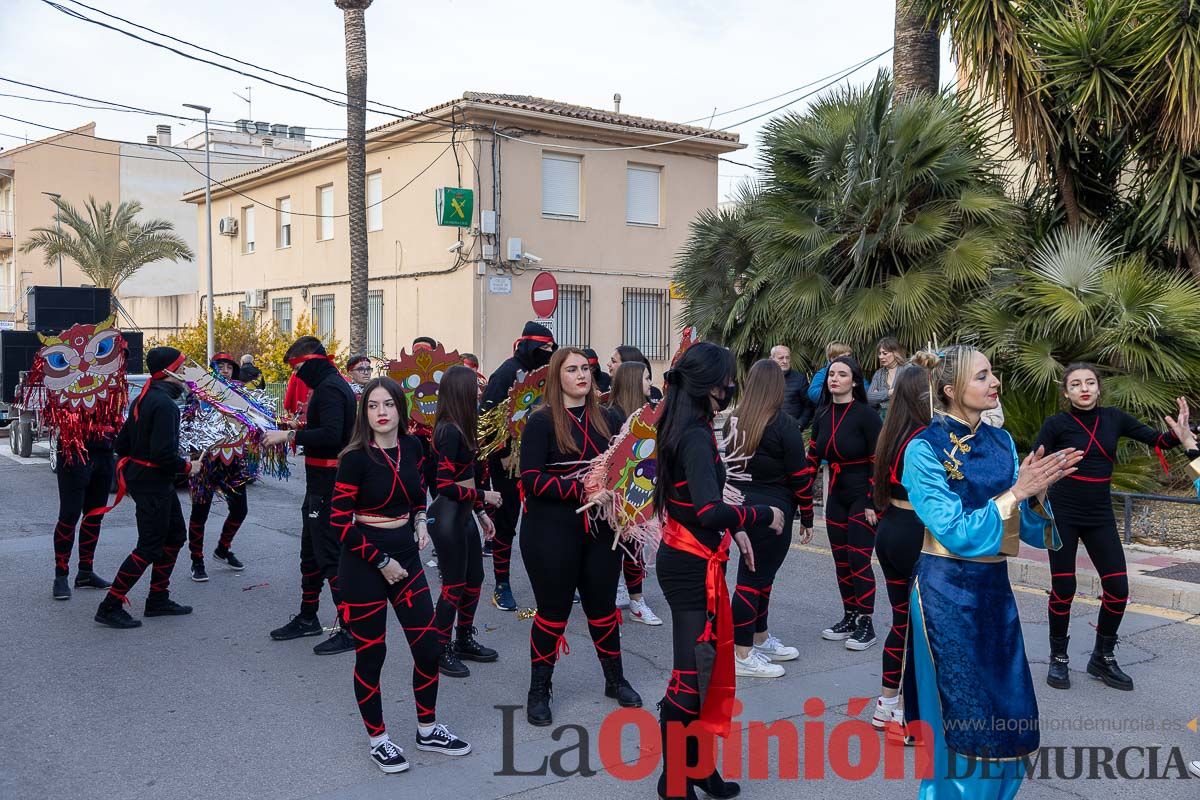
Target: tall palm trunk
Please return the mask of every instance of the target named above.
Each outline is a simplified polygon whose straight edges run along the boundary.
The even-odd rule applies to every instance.
[[[914,93],[936,94],[939,90],[940,52],[938,25],[911,7],[911,0],[895,0],[895,15],[893,64],[894,78],[894,100],[899,101]]]
[[[354,354],[366,353],[368,341],[368,248],[366,224],[365,149],[367,62],[365,12],[373,0],[335,0],[335,5],[344,11],[344,30],[346,49],[347,121],[346,155],[347,161],[347,209],[349,216],[350,270],[350,351]]]

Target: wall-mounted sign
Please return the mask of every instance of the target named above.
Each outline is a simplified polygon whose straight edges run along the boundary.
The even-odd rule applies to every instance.
[[[470,227],[473,216],[473,190],[460,188],[445,187],[436,189],[435,204],[438,224],[442,226]]]
[[[512,278],[507,276],[493,276],[489,278],[488,286],[488,290],[490,294],[508,295],[512,293]]]

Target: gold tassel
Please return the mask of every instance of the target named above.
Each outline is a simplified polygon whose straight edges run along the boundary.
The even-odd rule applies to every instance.
[[[477,439],[479,446],[479,458],[486,459],[503,448],[508,438],[507,417],[510,400],[506,399],[487,411],[480,415],[478,422]]]

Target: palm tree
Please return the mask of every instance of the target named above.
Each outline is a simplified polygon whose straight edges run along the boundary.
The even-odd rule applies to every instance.
[[[366,224],[365,130],[366,124],[367,54],[366,43],[365,12],[373,0],[335,0],[335,5],[344,12],[344,31],[346,48],[347,118],[346,145],[350,256],[350,348],[353,353],[366,353],[368,341],[368,248]]]
[[[98,287],[111,289],[114,312],[116,308],[116,294],[121,284],[146,264],[162,260],[175,262],[192,260],[196,257],[184,240],[175,234],[173,224],[167,220],[155,219],[139,222],[135,218],[144,209],[138,201],[122,201],[114,211],[110,201],[98,206],[94,197],[89,197],[85,206],[86,218],[68,202],[60,198],[53,198],[61,224],[61,230],[51,227],[33,228],[30,237],[20,246],[23,253],[43,250],[46,265],[51,266],[60,255],[73,260],[84,274]]]
[[[895,100],[902,101],[913,93],[935,94],[939,91],[940,47],[937,20],[931,20],[918,9],[914,9],[912,0],[896,0],[895,8],[893,64]]]

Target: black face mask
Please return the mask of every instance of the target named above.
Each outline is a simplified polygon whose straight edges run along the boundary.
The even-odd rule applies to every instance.
[[[534,368],[539,368],[548,365],[552,356],[552,352],[539,348],[532,353],[532,359]]]
[[[723,397],[717,399],[717,408],[718,412],[726,410],[731,403],[737,390],[737,384],[730,384],[725,387],[725,391]]]

